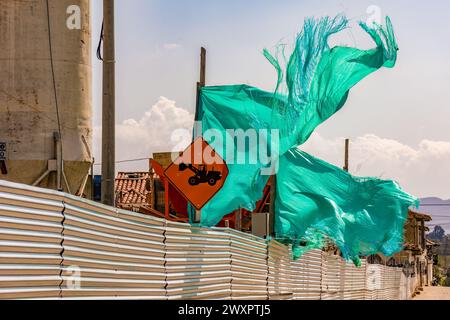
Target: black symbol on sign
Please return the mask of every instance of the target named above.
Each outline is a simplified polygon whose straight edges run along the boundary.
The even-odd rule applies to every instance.
[[[189,178],[188,183],[192,186],[196,186],[200,184],[208,183],[210,186],[214,186],[218,181],[222,179],[222,175],[220,171],[208,171],[206,165],[200,165],[196,167],[191,164],[190,165],[183,163],[179,165],[179,171],[183,172],[188,169],[192,171],[195,175]]]

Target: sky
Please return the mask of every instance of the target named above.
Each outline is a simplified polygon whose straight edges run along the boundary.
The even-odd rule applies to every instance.
[[[264,48],[271,48],[281,41],[291,42],[302,27],[305,17],[344,14],[351,19],[351,27],[332,39],[330,45],[345,45],[366,49],[374,46],[357,24],[374,16],[374,8],[391,17],[400,49],[398,63],[394,69],[382,69],[360,82],[351,92],[346,106],[332,118],[319,127],[302,149],[335,165],[343,166],[344,138],[351,138],[350,159],[350,173],[360,176],[374,176],[398,181],[405,190],[419,197],[437,197],[450,200],[450,18],[450,2],[441,0],[420,1],[386,0],[311,1],[303,0],[188,0],[116,0],[117,110],[117,160],[149,158],[153,152],[171,151],[173,145],[170,140],[172,132],[177,129],[191,127],[195,102],[195,86],[199,76],[199,55],[201,45],[207,49],[207,85],[248,84],[273,92],[277,75],[261,53]],[[94,147],[96,159],[101,159],[100,141],[101,111],[101,64],[93,53],[94,77]],[[93,48],[95,52],[101,27],[102,8],[100,0],[92,0]],[[148,170],[148,161],[118,164],[118,170]]]

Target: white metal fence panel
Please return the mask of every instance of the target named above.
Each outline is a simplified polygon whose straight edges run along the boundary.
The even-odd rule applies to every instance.
[[[263,239],[229,229],[210,229],[198,228],[112,208],[61,193],[0,181],[0,299],[48,298],[53,299],[260,299],[322,299],[326,300],[349,299],[389,300],[409,299],[418,285],[417,277],[406,277],[400,268],[392,268],[380,265],[370,265],[363,259],[361,267],[356,267],[336,255],[318,250],[313,250],[305,254],[298,261],[292,261],[290,248],[275,241],[267,242]]]
[[[231,283],[232,295],[232,299],[237,300],[249,299],[252,300],[268,300],[268,288],[267,284],[268,278],[267,251],[267,245],[266,241],[258,237],[231,230],[227,231],[230,236],[231,244],[231,265],[232,279]]]
[[[372,264],[367,264],[366,279],[367,282],[366,287],[366,300],[384,300],[383,292],[382,292],[384,284],[384,266],[380,265]]]
[[[169,299],[229,299],[231,295],[231,262],[230,239],[229,235],[223,231],[217,230],[197,228],[192,227],[186,224],[168,222],[165,235],[166,253],[167,293]]]
[[[402,268],[386,267],[384,269],[385,283],[385,285],[383,289],[384,295],[385,293],[384,298],[387,300],[398,300],[400,296],[400,291]]]
[[[368,265],[366,279],[367,279],[366,290],[366,300],[396,300],[403,299],[408,289],[408,282],[403,279],[403,272],[401,268],[389,267],[381,265]]]
[[[293,294],[293,300],[320,300],[321,296],[322,266],[323,252],[320,250],[311,250],[303,255],[299,260],[291,262],[291,278]]]
[[[101,298],[165,299],[165,268],[164,221],[114,209],[66,195],[64,201],[65,205],[64,216],[63,244],[64,248],[63,257],[63,298]]]
[[[340,257],[331,253],[323,253],[323,260],[322,285],[322,294],[321,299],[326,300],[364,300],[366,296],[366,273],[367,263],[365,259],[361,259],[361,266],[357,267],[352,262],[347,262]]]
[[[291,253],[288,247],[276,241],[270,241],[268,248],[269,284],[269,298],[272,300],[281,300],[294,299],[293,288],[294,286],[292,281],[293,279],[291,275]]]
[[[63,206],[61,201],[64,194],[3,182],[0,185],[0,299],[51,298],[56,298],[60,296],[60,289],[61,279],[60,272],[62,260],[61,255],[63,248],[61,244],[62,240]]]
[[[366,291],[366,269],[367,263],[365,259],[362,259],[359,268],[350,262],[341,261],[341,270],[343,270],[341,274],[341,294],[342,299],[347,300],[364,300]]]
[[[343,298],[341,295],[341,281],[342,269],[341,271],[342,263],[342,259],[338,256],[334,255],[330,253],[323,253],[322,286],[322,291],[321,300],[339,300]]]

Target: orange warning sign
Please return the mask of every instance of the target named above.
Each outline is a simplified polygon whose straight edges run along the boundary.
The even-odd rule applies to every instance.
[[[171,183],[197,210],[201,210],[213,197],[222,187],[228,175],[228,168],[225,162],[201,136],[195,140],[165,171],[165,175]]]

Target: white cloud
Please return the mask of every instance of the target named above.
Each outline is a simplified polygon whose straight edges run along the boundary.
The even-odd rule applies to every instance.
[[[181,45],[176,43],[166,43],[163,45],[164,49],[168,50],[172,50],[177,49],[181,47]]]
[[[409,146],[393,139],[381,138],[371,133],[352,139],[350,149],[350,172],[355,175],[379,177],[385,179],[393,179],[399,182],[405,190],[419,197],[435,196],[445,199],[450,199],[450,141],[441,141],[423,140],[416,146]],[[139,119],[129,119],[116,126],[116,159],[121,160],[151,157],[153,152],[172,151],[178,142],[171,139],[174,133],[181,129],[188,134],[182,147],[177,148],[181,150],[189,144],[193,123],[194,116],[184,109],[177,106],[176,102],[161,96],[158,101]],[[338,138],[328,139],[315,132],[307,143],[301,147],[306,152],[340,167],[343,167],[344,138]],[[141,162],[117,165],[117,170],[148,170],[148,164],[145,160]],[[95,157],[99,163],[101,158],[101,127],[95,127]]]
[[[160,97],[158,101],[143,115],[141,119],[129,119],[116,126],[116,157],[117,161],[123,160],[145,158],[151,157],[153,152],[161,152],[172,151],[179,141],[172,141],[172,135],[181,129],[187,134],[191,134],[194,116],[184,109],[177,106],[175,101],[170,100],[165,97]],[[117,165],[117,170],[125,170],[136,171],[148,169],[148,162],[142,160],[141,162],[121,164]],[[101,127],[96,127],[94,132],[95,146],[96,162],[100,162],[101,156]],[[187,147],[188,143],[183,143],[186,145],[180,148]],[[189,136],[184,139],[190,140]]]
[[[350,154],[350,173],[360,176],[373,176],[385,179],[393,179],[399,182],[405,190],[419,197],[436,196],[446,199],[450,198],[450,141],[439,141],[423,140],[415,147],[408,146],[398,141],[379,137],[373,134],[366,134],[351,141]],[[344,149],[344,138],[327,139],[315,132],[310,139],[301,149],[313,155],[340,167],[343,167]]]

